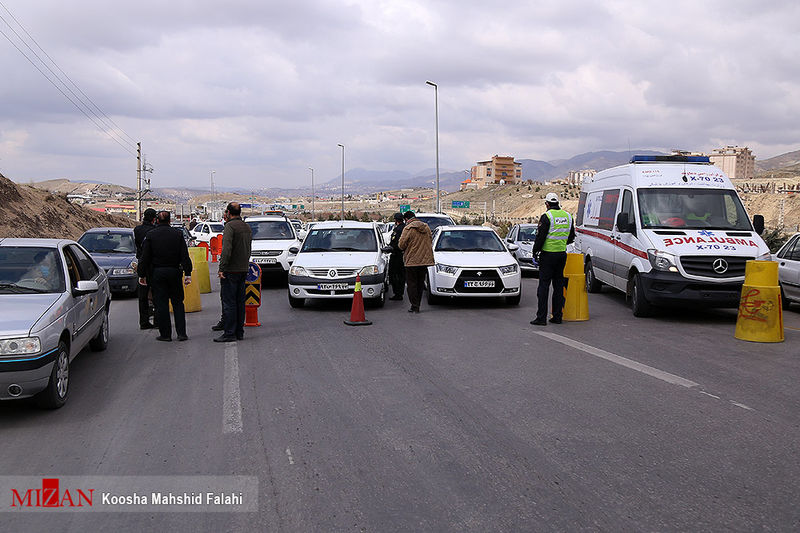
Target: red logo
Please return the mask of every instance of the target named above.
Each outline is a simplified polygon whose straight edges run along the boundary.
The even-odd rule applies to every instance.
[[[11,507],[37,507],[52,508],[93,506],[93,489],[84,490],[80,489],[66,490],[60,491],[60,480],[57,478],[42,478],[42,488],[30,489],[22,493],[15,489],[11,489],[12,495]]]

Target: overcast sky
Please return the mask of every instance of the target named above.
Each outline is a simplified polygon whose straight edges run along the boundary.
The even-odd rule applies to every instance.
[[[434,89],[424,83],[429,79],[439,84],[440,168],[457,171],[499,153],[523,159],[557,160],[590,151],[634,148],[708,150],[729,144],[748,145],[760,160],[800,148],[800,3],[796,1],[608,1],[538,0],[495,2],[471,0],[170,0],[0,0],[0,30],[36,61],[9,26],[25,37],[15,18],[93,102],[123,130],[119,146],[60,94],[2,34],[0,43],[0,172],[18,181],[58,178],[103,180],[135,185],[135,140],[141,140],[148,162],[154,167],[153,186],[209,186],[212,168],[219,186],[308,186],[312,166],[318,183],[341,175],[341,143],[346,145],[346,167],[415,172],[435,166]]]

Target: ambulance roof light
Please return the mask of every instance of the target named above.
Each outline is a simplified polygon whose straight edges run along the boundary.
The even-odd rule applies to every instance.
[[[669,155],[635,155],[630,159],[630,163],[664,162],[696,163],[710,163],[710,158],[707,156],[691,156]]]

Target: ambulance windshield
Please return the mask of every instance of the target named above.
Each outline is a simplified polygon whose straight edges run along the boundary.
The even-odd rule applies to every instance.
[[[749,231],[753,229],[739,198],[735,191],[729,190],[684,189],[680,188],[665,188],[661,189],[639,189],[638,194],[639,210],[643,228],[654,229],[707,229]]]

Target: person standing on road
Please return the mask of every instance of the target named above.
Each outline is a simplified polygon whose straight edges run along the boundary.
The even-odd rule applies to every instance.
[[[225,327],[224,308],[224,304],[222,290],[220,290],[220,318],[217,324],[213,325],[211,328],[212,331],[224,331]],[[223,214],[223,223],[225,224],[229,221],[227,209]]]
[[[427,267],[435,264],[432,247],[432,238],[431,231],[428,225],[417,219],[412,211],[407,211],[403,216],[407,223],[398,242],[398,247],[404,251],[403,255],[408,295],[411,305],[409,312],[414,313],[419,313]]]
[[[551,192],[546,195],[545,200],[547,211],[540,217],[536,238],[532,250],[534,255],[539,254],[539,281],[537,293],[538,299],[538,307],[536,317],[530,324],[543,326],[547,324],[547,312],[549,289],[551,282],[553,287],[551,323],[558,324],[562,323],[562,314],[565,300],[563,292],[566,281],[563,274],[567,256],[566,251],[567,245],[574,241],[575,233],[572,217],[568,212],[560,209],[558,196]]]
[[[403,300],[404,286],[406,282],[405,269],[403,259],[403,251],[399,246],[399,240],[403,232],[405,225],[403,214],[398,212],[394,214],[395,225],[392,231],[389,243],[392,249],[389,262],[389,277],[393,292],[393,296],[389,299],[394,300]]]
[[[172,328],[168,304],[172,304],[175,321],[175,328],[179,342],[187,340],[185,314],[183,301],[184,295],[184,288],[191,280],[192,265],[181,229],[170,227],[170,212],[161,210],[156,217],[157,225],[147,235],[143,242],[141,259],[138,266],[139,278],[145,277],[153,292],[153,297],[156,313],[156,323],[160,334],[156,339],[160,341],[171,341]]]
[[[156,327],[150,320],[150,287],[147,285],[146,278],[140,278],[137,291],[138,295],[139,317],[140,329],[144,330]],[[142,223],[134,228],[134,234],[137,262],[141,257],[143,243],[147,234],[155,227],[154,222],[157,214],[155,210],[151,208],[147,208],[143,214]]]
[[[214,338],[214,342],[230,342],[243,339],[245,316],[245,281],[248,270],[251,251],[252,231],[249,225],[241,219],[241,208],[238,203],[232,202],[226,207],[227,221],[224,227],[222,249],[219,261],[219,274],[223,307],[224,331],[220,337]]]

